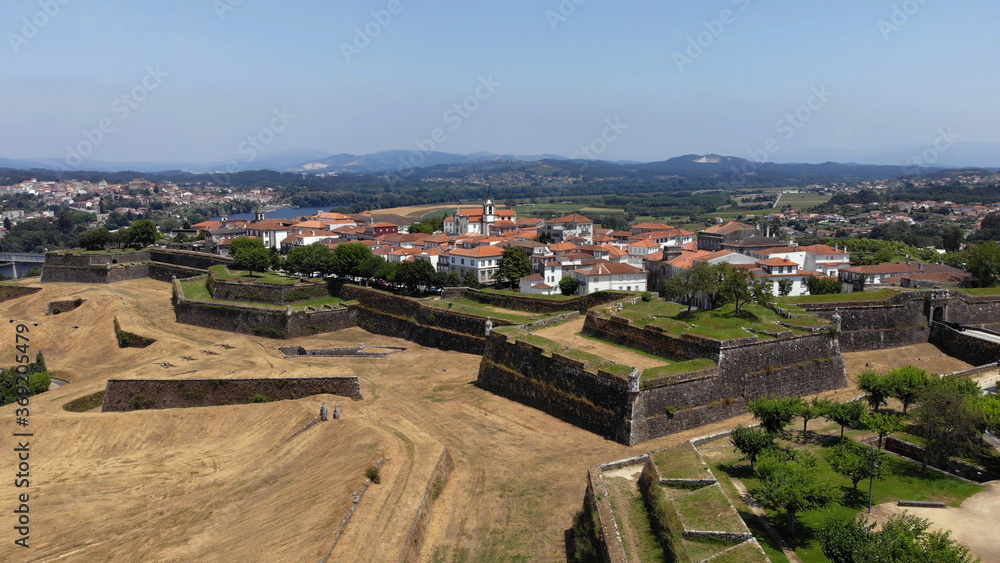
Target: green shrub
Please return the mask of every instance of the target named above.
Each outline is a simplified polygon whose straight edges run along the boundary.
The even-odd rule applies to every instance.
[[[146,398],[141,394],[137,394],[133,397],[132,406],[133,410],[140,410],[152,408],[153,402],[151,399]]]
[[[366,477],[371,480],[375,484],[380,484],[381,480],[380,469],[374,465],[367,468],[365,472]]]
[[[254,395],[250,398],[250,403],[267,403],[268,399],[266,395],[258,393]]]
[[[648,302],[652,301],[654,294],[655,293],[647,291],[642,294],[641,299],[644,302]]]
[[[442,492],[445,485],[445,480],[439,475],[434,481],[431,488],[430,494],[432,499],[437,499]]]
[[[261,336],[276,339],[282,339],[286,338],[285,332],[281,330],[274,327],[261,326],[257,326],[254,330],[254,335]]]
[[[75,307],[78,307],[82,305],[84,301],[82,298],[78,298],[74,299],[73,303]]]

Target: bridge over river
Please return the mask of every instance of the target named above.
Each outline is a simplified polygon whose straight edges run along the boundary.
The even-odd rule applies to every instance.
[[[23,273],[33,268],[42,266],[45,261],[45,254],[25,253],[0,252],[0,273],[16,279],[21,277]]]

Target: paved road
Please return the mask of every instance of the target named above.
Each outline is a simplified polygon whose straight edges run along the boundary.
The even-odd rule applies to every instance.
[[[971,328],[964,331],[967,335],[984,340],[991,342],[1000,344],[1000,336],[995,335],[988,333],[982,332]]]

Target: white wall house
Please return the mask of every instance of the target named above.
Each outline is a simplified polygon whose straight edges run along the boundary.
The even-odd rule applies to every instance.
[[[592,267],[573,270],[573,274],[581,284],[577,293],[583,295],[605,290],[618,291],[636,291],[643,292],[647,290],[647,273],[639,268],[627,264],[613,263],[600,263]]]

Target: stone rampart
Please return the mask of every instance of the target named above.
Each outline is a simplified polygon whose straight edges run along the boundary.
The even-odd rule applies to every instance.
[[[490,305],[508,309],[539,313],[550,313],[575,310],[582,313],[595,306],[617,300],[622,300],[635,298],[637,294],[622,292],[603,291],[567,299],[555,299],[537,296],[490,292],[462,287],[464,288],[445,288],[442,295],[443,299],[467,299]]]
[[[229,265],[233,262],[232,258],[209,253],[166,249],[148,249],[150,260],[160,263],[202,270],[206,270],[212,266],[217,265]]]
[[[975,366],[983,366],[989,364],[995,365],[1000,358],[1000,343],[990,341],[975,337],[965,331],[959,331],[941,324],[935,324],[930,342],[947,354]]]
[[[149,264],[149,277],[159,281],[169,282],[174,277],[179,279],[183,279],[200,276],[205,274],[204,270],[184,266],[153,262]]]
[[[594,373],[583,369],[580,363],[560,356],[547,353],[540,348],[525,342],[516,342],[499,333],[492,333],[488,340],[481,364],[477,385],[484,389],[541,410],[561,419],[613,440],[631,445],[632,406],[625,381],[606,374]]]
[[[683,361],[701,358],[718,359],[723,342],[690,334],[672,335],[655,326],[637,327],[627,318],[615,316],[607,317],[596,311],[589,311],[584,323],[583,333],[588,335],[655,355],[674,361]],[[754,343],[759,338],[752,336],[745,340]]]
[[[304,282],[297,282],[290,284],[270,284],[258,282],[249,283],[225,281],[218,278],[213,272],[209,271],[208,289],[214,298],[219,300],[249,302],[276,304],[280,305],[299,301],[322,298],[330,296],[330,287],[323,281]]]
[[[199,407],[250,403],[253,397],[262,396],[268,401],[300,398],[320,394],[329,394],[347,397],[356,400],[364,399],[357,376],[347,377],[298,378],[252,379],[201,379],[179,380],[108,380],[105,391],[102,412],[124,412],[136,410]]]
[[[0,302],[6,301],[34,294],[42,290],[42,288],[38,287],[23,286],[19,285],[0,284]]]
[[[272,338],[292,338],[334,331],[356,326],[357,311],[352,308],[341,308],[311,312],[299,312],[288,315],[282,310],[257,307],[211,303],[184,299],[182,297],[175,300],[174,309],[176,322],[219,330]]]
[[[128,263],[109,266],[51,266],[47,264],[44,266],[41,281],[42,283],[65,282],[103,284],[149,277],[150,267],[149,263]]]
[[[482,388],[541,410],[601,435],[629,445],[726,419],[746,412],[746,402],[765,395],[814,394],[847,386],[846,370],[836,341],[830,334],[824,333],[759,342],[731,341],[718,343],[717,354],[718,368],[677,375],[654,381],[644,381],[638,393],[628,393],[626,380],[587,368],[579,362],[548,353],[528,343],[511,340],[500,334],[491,335],[481,365],[478,383]]]
[[[986,469],[953,458],[949,458],[945,467],[938,467],[937,469],[976,483],[982,483],[1000,478],[1000,475]],[[892,436],[887,436],[884,441],[884,446],[887,451],[922,463],[924,452],[923,447],[899,439]]]

